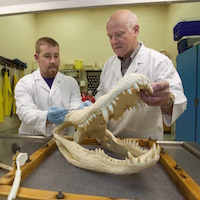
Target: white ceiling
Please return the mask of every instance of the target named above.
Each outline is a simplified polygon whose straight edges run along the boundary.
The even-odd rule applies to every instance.
[[[122,5],[143,4],[161,3],[164,4],[185,2],[197,2],[199,1],[178,0],[170,0],[172,1],[166,0],[64,0],[60,1],[52,0],[6,0],[0,0],[0,15],[9,15],[22,13],[39,12],[41,11],[56,10],[71,8],[75,8],[96,7],[105,6]]]

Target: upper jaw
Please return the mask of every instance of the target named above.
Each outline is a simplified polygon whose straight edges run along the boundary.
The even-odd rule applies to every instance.
[[[153,90],[148,79],[144,75],[138,74],[137,75],[131,74],[126,76],[118,82],[116,87],[115,87],[107,94],[98,99],[94,104],[81,110],[75,111],[67,114],[64,123],[54,128],[54,135],[58,147],[61,152],[69,162],[78,167],[91,170],[108,173],[125,174],[135,173],[156,164],[160,156],[160,147],[155,145],[148,151],[144,150],[139,147],[138,143],[130,140],[122,140],[118,139],[110,132],[106,129],[107,123],[110,119],[120,119],[126,110],[132,108],[140,108],[140,106],[144,106],[144,102],[142,102],[138,93],[141,89],[146,90],[153,94]],[[123,160],[119,160],[108,156],[101,150],[90,151],[84,148],[79,145],[85,136],[93,137],[104,147],[117,154],[123,155],[127,159]],[[59,135],[65,127],[71,126],[71,125],[75,126],[77,129],[74,135],[74,141],[72,142]]]

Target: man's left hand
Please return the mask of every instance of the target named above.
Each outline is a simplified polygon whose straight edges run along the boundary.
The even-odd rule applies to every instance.
[[[150,106],[160,106],[165,113],[171,115],[172,113],[172,111],[173,103],[170,107],[170,97],[169,84],[167,81],[163,80],[164,81],[156,82],[152,82],[151,85],[153,89],[153,94],[152,94],[146,90],[144,91],[140,91],[140,96],[142,100]]]
[[[79,109],[83,109],[85,107],[91,106],[93,103],[91,101],[87,100],[83,102],[82,102],[79,107]]]

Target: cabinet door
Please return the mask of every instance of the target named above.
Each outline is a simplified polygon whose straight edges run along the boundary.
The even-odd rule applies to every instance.
[[[198,77],[197,82],[197,98],[199,98],[199,103],[197,107],[197,111],[196,126],[196,142],[200,143],[200,43],[198,46],[198,60],[197,67],[198,65],[197,71],[198,69],[197,73]]]
[[[194,104],[194,101],[196,97],[196,93],[197,87],[196,88],[197,82],[197,46],[195,46],[191,48],[182,53],[177,56],[177,70],[182,80],[184,91],[185,94],[188,100],[187,106],[187,110],[177,119],[176,124],[176,132],[175,139],[179,141],[195,141],[196,123],[196,108]]]

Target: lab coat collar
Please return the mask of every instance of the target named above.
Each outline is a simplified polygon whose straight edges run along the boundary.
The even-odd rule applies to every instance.
[[[140,50],[138,52],[135,58],[136,61],[138,65],[142,63],[144,63],[144,55],[146,54],[144,54],[146,50],[146,48],[142,42],[140,42],[141,44]]]
[[[52,85],[50,93],[54,93],[56,90],[60,88],[61,80],[62,80],[61,75],[61,74],[62,73],[58,72],[55,77]]]
[[[116,56],[116,57],[112,65],[113,65],[113,70],[117,78],[117,80],[120,80],[122,78],[121,67],[121,63],[120,59]],[[138,71],[140,61],[138,61],[136,57],[138,56],[136,55],[135,59],[132,61],[125,74],[126,76],[126,74],[135,73]]]
[[[141,45],[140,49],[135,57],[128,68],[125,74],[136,73],[137,73],[140,66],[144,64],[144,57],[145,47],[142,42],[141,43],[140,41]],[[121,63],[120,59],[116,55],[115,59],[112,65],[113,65],[114,72],[117,77],[118,80],[122,78],[121,67]]]
[[[139,70],[140,67],[142,67],[140,66],[144,64],[144,57],[145,47],[142,42],[141,43],[140,41],[141,45],[140,49],[128,68],[126,73],[128,74],[131,73],[137,73]]]
[[[50,89],[46,82],[41,75],[39,67],[37,70],[33,72],[33,76],[36,82],[37,85],[38,83],[39,87],[40,87],[48,91],[50,91]]]
[[[121,61],[116,55],[114,62],[112,63],[112,67],[115,74],[117,78],[117,80],[120,80],[122,78],[121,67]]]
[[[40,87],[41,87],[49,92],[53,93],[54,91],[58,89],[61,81],[61,77],[60,72],[58,72],[53,82],[51,90],[48,85],[42,76],[41,75],[39,67],[34,73],[33,71],[33,75],[36,81],[38,81]]]

